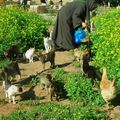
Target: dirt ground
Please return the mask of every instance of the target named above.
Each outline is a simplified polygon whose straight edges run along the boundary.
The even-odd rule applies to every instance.
[[[79,72],[80,70],[80,69],[75,67],[72,63],[73,63],[73,59],[74,59],[72,52],[66,51],[62,52],[56,52],[55,62],[56,66],[61,67],[66,71],[69,72]],[[26,79],[27,78],[31,75],[33,75],[37,73],[37,72],[41,72],[43,69],[42,70],[42,65],[40,61],[36,61],[33,63],[19,63],[19,68],[20,66],[22,80]],[[9,103],[6,101],[2,104],[0,104],[0,115],[7,115],[16,110],[26,109],[30,109],[30,107],[24,106],[20,106],[19,104],[15,104]],[[34,88],[34,92],[35,91],[37,95],[44,96],[44,91],[39,92],[41,91],[40,90],[38,86]],[[2,88],[2,84],[0,87],[0,99],[4,101],[5,99],[4,93]],[[59,102],[62,104],[69,104],[69,100],[63,100]],[[49,101],[48,97],[46,97],[39,102],[49,102]],[[50,64],[48,61],[45,65],[45,69],[49,69],[50,65]],[[24,90],[24,92],[28,90],[30,88],[26,88],[26,90]]]

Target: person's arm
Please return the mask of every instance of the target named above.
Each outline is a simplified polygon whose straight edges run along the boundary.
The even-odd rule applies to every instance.
[[[74,12],[72,18],[74,30],[75,29],[79,27],[81,27],[85,28],[86,26],[85,20],[84,16],[81,15],[83,14],[82,11],[83,13],[82,8],[77,8]]]

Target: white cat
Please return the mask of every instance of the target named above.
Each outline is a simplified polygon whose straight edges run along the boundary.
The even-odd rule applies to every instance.
[[[33,63],[33,57],[35,50],[35,48],[31,48],[27,50],[25,54],[26,59],[30,60],[29,61],[29,63]]]
[[[21,92],[22,92],[22,87],[21,87],[17,85],[12,85],[9,83],[5,83],[7,82],[3,81],[3,86],[5,93],[6,98],[10,99],[9,100],[9,104],[12,100],[14,105],[15,103],[16,105],[15,98],[16,93]]]
[[[50,32],[50,37],[44,37],[44,44],[46,52],[47,53],[53,50],[54,48],[54,44],[52,40],[52,33],[53,31]]]

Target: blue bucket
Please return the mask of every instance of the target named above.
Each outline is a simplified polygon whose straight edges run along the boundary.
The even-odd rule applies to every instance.
[[[82,41],[86,36],[86,35],[85,31],[80,28],[79,28],[75,31],[74,36],[74,41],[76,44],[80,44]]]

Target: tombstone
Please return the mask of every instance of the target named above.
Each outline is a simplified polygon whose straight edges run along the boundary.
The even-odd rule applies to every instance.
[[[30,0],[28,2],[27,0],[27,5],[30,6],[31,2]]]
[[[45,6],[39,5],[30,5],[29,12],[33,12],[37,13],[37,14],[46,12],[47,10]]]
[[[108,7],[110,7],[111,6],[109,1],[108,3]]]

